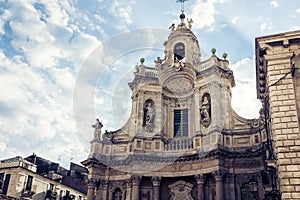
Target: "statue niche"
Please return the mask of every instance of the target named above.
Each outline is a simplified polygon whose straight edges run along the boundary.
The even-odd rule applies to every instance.
[[[207,93],[202,96],[202,99],[200,103],[200,123],[206,128],[210,125],[211,121],[211,99],[209,94]]]
[[[144,115],[143,126],[144,126],[146,131],[148,132],[152,132],[154,128],[155,109],[155,105],[153,101],[150,99],[149,99],[145,101],[144,110]]]

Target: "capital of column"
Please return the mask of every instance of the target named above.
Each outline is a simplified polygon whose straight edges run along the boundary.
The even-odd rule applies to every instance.
[[[215,171],[213,174],[214,177],[216,181],[222,181],[223,179],[224,173],[221,171]]]
[[[137,175],[132,175],[131,180],[132,184],[135,185],[139,185],[139,184],[141,180],[141,176]]]
[[[97,180],[93,178],[89,178],[88,181],[88,187],[95,187]]]
[[[99,180],[99,188],[104,189],[106,189],[108,187],[108,183],[110,183],[106,180]]]
[[[193,178],[195,178],[198,185],[200,184],[204,184],[205,178],[204,174],[197,174],[193,176],[195,177]]]
[[[131,179],[127,179],[125,182],[126,184],[127,189],[128,188],[132,187],[132,180]]]
[[[156,176],[155,176],[151,178],[153,186],[160,186],[161,178],[162,177]]]

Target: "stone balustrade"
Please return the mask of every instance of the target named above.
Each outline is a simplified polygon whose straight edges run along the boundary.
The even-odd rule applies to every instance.
[[[193,138],[183,138],[181,139],[174,139],[169,142],[164,144],[164,151],[175,151],[186,150],[193,149]]]
[[[226,60],[222,60],[215,56],[211,56],[210,58],[202,62],[197,66],[195,66],[195,68],[198,72],[203,71],[211,67],[212,66],[216,66],[220,67],[224,69],[227,69],[229,64],[230,63]]]

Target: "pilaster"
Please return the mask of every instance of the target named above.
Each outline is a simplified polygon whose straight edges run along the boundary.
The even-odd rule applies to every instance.
[[[141,176],[135,175],[133,175],[131,179],[132,183],[132,200],[139,200],[139,187],[141,179]]]
[[[127,179],[129,180],[126,180],[126,200],[131,200],[132,186],[132,184],[131,179]]]
[[[216,183],[216,200],[224,200],[223,187],[223,173],[221,171],[217,171],[213,173]]]
[[[197,174],[193,177],[195,177],[197,184],[197,199],[199,200],[203,200],[204,198],[204,194],[203,196],[204,190],[204,184],[205,178],[203,174]]]
[[[95,192],[96,180],[94,179],[88,179],[88,187],[87,200],[95,200]]]
[[[152,177],[153,193],[153,200],[159,200],[160,198],[160,187],[161,177]]]
[[[101,199],[107,199],[108,189],[108,181],[106,180],[101,180],[99,181],[99,185],[100,195],[101,193],[100,198]],[[97,199],[94,200],[98,200],[98,196]]]

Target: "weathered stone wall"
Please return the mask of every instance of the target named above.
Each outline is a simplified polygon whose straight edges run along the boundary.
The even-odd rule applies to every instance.
[[[277,166],[280,189],[282,195],[282,199],[300,199],[300,143],[299,122],[298,118],[299,114],[297,110],[297,103],[299,104],[296,98],[295,92],[299,86],[299,81],[294,85],[296,77],[291,75],[291,60],[293,53],[299,49],[299,44],[291,44],[288,42],[292,41],[292,37],[300,38],[300,32],[292,32],[289,33],[266,37],[256,39],[258,45],[259,51],[265,51],[264,59],[267,61],[266,73],[266,83],[267,81],[266,95],[269,96],[269,112],[271,120],[270,128],[275,153],[277,160]]]

